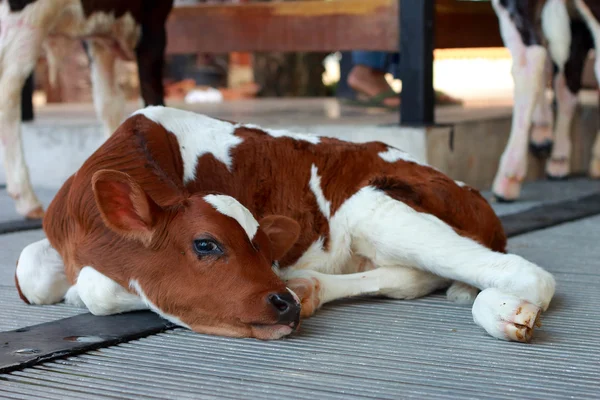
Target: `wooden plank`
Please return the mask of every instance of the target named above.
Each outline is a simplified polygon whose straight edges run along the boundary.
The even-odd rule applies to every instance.
[[[304,1],[214,5],[208,4],[175,8],[170,15],[167,25],[168,42],[167,54],[208,52],[209,53],[224,53],[234,51],[260,52],[265,51],[324,51],[361,49],[366,50],[384,50],[397,49],[398,37],[397,16],[398,0],[345,0],[321,1]]]
[[[435,22],[436,26],[435,48],[466,48],[489,47],[504,47],[500,32],[498,20],[490,2],[479,2],[459,0],[436,0]]]
[[[397,51],[399,45],[398,22],[398,0],[309,0],[303,1],[233,4],[204,4],[174,8],[167,23],[168,41],[167,54],[212,53],[278,51],[337,51],[354,50]],[[454,0],[437,0],[435,6],[435,21],[436,25],[435,48],[445,48],[502,47],[497,18],[489,2],[477,2]]]

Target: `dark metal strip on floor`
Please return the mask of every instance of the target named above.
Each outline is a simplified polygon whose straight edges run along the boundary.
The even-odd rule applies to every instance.
[[[42,219],[36,220],[30,220],[24,219],[22,220],[16,220],[12,221],[0,222],[0,234],[5,234],[26,231],[40,229],[42,228]]]
[[[148,310],[139,312],[102,317],[95,317],[89,313],[6,332],[0,332],[0,373],[18,370],[50,360],[69,356],[96,349],[107,347],[172,329],[174,326]],[[600,192],[586,197],[536,207],[500,218],[508,237],[510,237],[580,219],[600,213]],[[27,230],[37,221],[23,221],[22,230]],[[0,225],[0,233],[6,233],[5,223]],[[14,228],[19,226],[11,223]]]
[[[101,317],[94,316],[89,313],[10,331],[0,333],[0,373],[4,373],[41,363],[48,360],[80,353],[137,339],[162,332],[175,326],[152,312],[145,311]]]
[[[539,206],[520,212],[503,216],[500,218],[504,227],[507,236],[511,237],[530,232],[547,228],[568,222],[574,221],[595,215],[600,214],[600,192],[590,195],[575,199],[549,204]]]

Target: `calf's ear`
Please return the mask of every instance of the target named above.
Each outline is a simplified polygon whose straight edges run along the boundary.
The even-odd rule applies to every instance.
[[[298,239],[300,232],[300,225],[294,220],[285,216],[271,215],[263,218],[260,222],[260,227],[267,235],[271,243],[272,256],[274,260],[280,260],[288,252]]]
[[[151,242],[157,214],[160,209],[135,181],[128,174],[113,170],[99,170],[92,176],[92,186],[97,206],[104,222],[108,228],[123,236],[138,240],[147,245]]]

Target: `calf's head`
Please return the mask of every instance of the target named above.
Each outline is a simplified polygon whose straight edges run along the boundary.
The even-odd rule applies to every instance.
[[[298,238],[300,227],[294,220],[281,216],[267,216],[258,223],[249,211],[233,198],[225,195],[192,195],[173,206],[161,207],[126,173],[103,169],[94,174],[93,187],[96,203],[105,225],[122,238],[110,250],[124,260],[120,282],[142,298],[154,311],[175,322],[198,332],[230,336],[276,339],[291,333],[299,325],[300,305],[297,296],[286,287],[273,270],[274,263],[288,251]]]

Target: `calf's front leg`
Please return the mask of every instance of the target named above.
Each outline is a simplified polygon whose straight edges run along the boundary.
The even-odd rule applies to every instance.
[[[22,145],[21,124],[21,94],[24,83],[32,71],[41,51],[41,44],[44,32],[24,22],[27,15],[16,14],[9,14],[0,21],[1,32],[0,37],[0,148],[3,155],[8,194],[15,200],[16,209],[19,214],[30,219],[39,219],[43,217],[43,208],[32,187]]]
[[[301,317],[305,318],[311,316],[321,306],[334,300],[363,295],[381,295],[398,299],[412,299],[424,296],[438,289],[449,285],[449,280],[434,275],[429,273],[411,268],[399,266],[391,266],[377,268],[366,272],[340,275],[326,274],[307,269],[290,269],[282,271],[282,276],[289,288],[300,297],[302,306]]]

